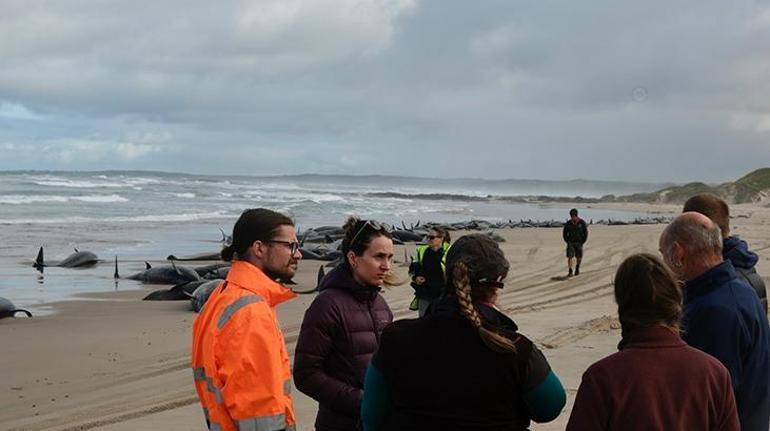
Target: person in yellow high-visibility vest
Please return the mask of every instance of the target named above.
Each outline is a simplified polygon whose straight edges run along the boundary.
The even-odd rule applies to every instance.
[[[434,227],[429,230],[427,237],[427,244],[418,246],[413,264],[409,267],[412,278],[412,286],[415,290],[415,294],[419,316],[424,316],[430,304],[442,295],[445,283],[445,260],[446,252],[450,248],[451,238],[449,232],[441,227]]]

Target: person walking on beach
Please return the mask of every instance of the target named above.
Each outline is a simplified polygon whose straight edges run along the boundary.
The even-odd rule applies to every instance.
[[[704,215],[696,212],[685,212],[674,219],[663,232],[659,240],[660,251],[667,263],[684,283],[684,310],[682,320],[683,338],[688,344],[717,358],[730,372],[741,428],[745,431],[767,431],[770,426],[770,331],[766,314],[755,292],[744,282],[738,278],[732,263],[722,259],[722,240],[719,227]]]
[[[519,333],[516,323],[494,307],[499,291],[502,287],[510,265],[495,240],[483,234],[472,234],[458,238],[448,251],[446,259],[447,281],[445,295],[432,305],[432,311],[422,318],[398,320],[383,331],[380,347],[367,370],[362,409],[362,422],[366,431],[479,430],[526,430],[531,421],[546,422],[556,418],[567,401],[565,391],[540,350],[526,337]]]
[[[763,278],[757,273],[755,266],[759,259],[756,253],[750,251],[746,242],[736,236],[731,236],[729,207],[724,200],[711,193],[703,193],[692,196],[684,203],[683,213],[692,211],[700,213],[706,216],[719,226],[723,239],[722,255],[724,260],[729,260],[734,267],[738,276],[755,290],[766,313],[768,309],[766,288]]]
[[[263,430],[268,431],[295,430],[296,424],[291,395],[291,372],[284,339],[276,318],[275,306],[297,296],[275,280],[291,280],[297,269],[297,263],[301,259],[293,221],[283,214],[261,208],[245,210],[234,225],[232,244],[224,248],[221,254],[224,261],[234,261],[226,279],[210,296],[193,326],[192,365],[196,389],[210,430]]]
[[[622,339],[618,345],[619,351],[591,365],[584,373],[567,426],[567,431],[615,430],[619,431],[656,430],[740,431],[740,427],[729,372],[717,359],[685,343],[680,336],[679,322],[682,309],[682,292],[674,273],[658,258],[649,254],[637,254],[629,257],[619,266],[614,278],[614,290],[622,332]]]
[[[588,229],[585,221],[578,216],[578,210],[574,208],[569,211],[570,219],[564,224],[563,231],[563,239],[566,243],[566,255],[568,263],[568,277],[577,276],[580,272],[580,266],[583,254],[583,246],[588,237]]]
[[[315,423],[315,431],[352,431],[360,429],[360,414],[365,372],[371,357],[378,347],[382,330],[392,321],[393,315],[385,300],[379,293],[383,284],[389,284],[392,280],[393,241],[390,226],[373,220],[361,220],[351,217],[345,225],[346,233],[341,245],[344,261],[323,278],[319,287],[319,293],[305,313],[296,346],[294,361],[294,376],[296,388],[320,403]]]
[[[428,244],[417,246],[414,263],[409,267],[412,275],[412,283],[418,303],[418,312],[420,317],[424,316],[430,304],[439,298],[444,290],[445,280],[445,255],[450,246],[451,238],[448,230],[438,226],[430,229],[427,236]]]

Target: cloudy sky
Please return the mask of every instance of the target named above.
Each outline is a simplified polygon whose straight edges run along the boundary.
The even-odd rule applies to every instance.
[[[214,1],[1,0],[0,11],[0,169],[148,169],[196,173],[279,174],[312,173],[385,174],[454,177],[561,179],[577,178],[644,181],[732,180],[758,167],[770,166],[770,2],[757,0],[619,2],[615,0],[474,1],[460,0],[287,0]]]

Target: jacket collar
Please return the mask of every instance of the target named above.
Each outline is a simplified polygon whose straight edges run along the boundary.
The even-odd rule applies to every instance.
[[[232,265],[227,277],[227,282],[238,286],[261,296],[273,307],[297,296],[293,291],[271,279],[260,269],[249,262],[243,261],[235,261]]]
[[[373,300],[381,289],[379,286],[369,286],[358,283],[354,278],[348,266],[343,263],[337,266],[324,277],[319,285],[319,291],[334,288],[346,291],[359,301]]]
[[[685,342],[681,339],[680,335],[670,329],[660,326],[653,326],[635,329],[623,334],[623,338],[618,345],[618,350],[622,350],[628,348],[648,348],[671,347],[680,347],[685,345]]]
[[[737,276],[734,268],[730,261],[725,261],[713,267],[697,277],[686,282],[684,286],[684,305],[698,297],[706,294],[718,288],[724,284],[736,278]]]

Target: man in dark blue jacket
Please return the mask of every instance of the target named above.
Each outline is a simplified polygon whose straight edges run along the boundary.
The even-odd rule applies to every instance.
[[[742,431],[768,430],[770,426],[770,329],[766,315],[757,296],[750,286],[738,278],[732,263],[722,260],[722,240],[719,227],[703,214],[692,212],[685,212],[676,218],[664,231],[660,239],[660,250],[666,262],[684,283],[684,310],[682,319],[683,339],[690,345],[714,356],[730,371]]]
[[[755,266],[758,261],[758,255],[750,251],[746,242],[736,236],[731,236],[729,207],[724,200],[711,193],[702,193],[690,197],[684,204],[683,212],[694,211],[706,216],[719,226],[723,239],[723,258],[730,261],[733,265],[738,276],[750,285],[756,292],[764,308],[767,313],[767,296],[766,287],[763,279],[756,271]]]

